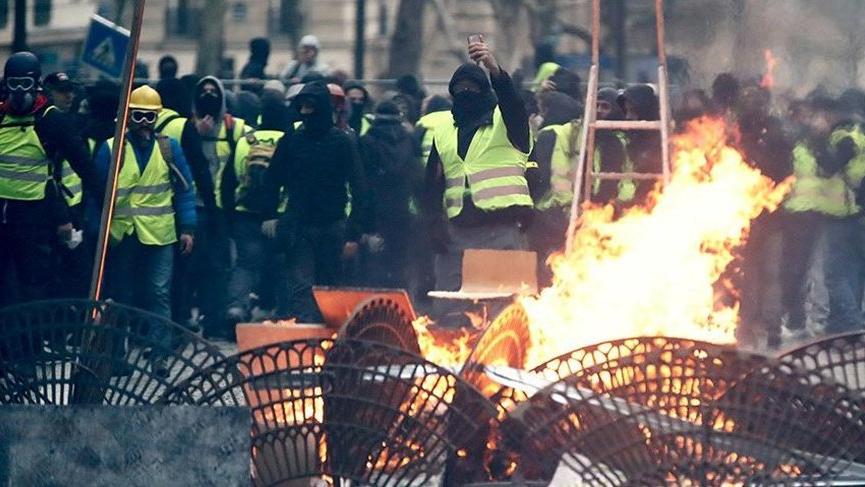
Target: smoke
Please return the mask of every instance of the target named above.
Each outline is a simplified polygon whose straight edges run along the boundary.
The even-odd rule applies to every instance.
[[[728,71],[745,78],[759,79],[766,69],[763,51],[770,48],[779,62],[775,72],[776,89],[802,96],[821,85],[833,93],[859,84],[864,74],[865,31],[860,24],[860,19],[865,18],[865,2],[858,0],[705,0],[701,1],[670,1],[667,9],[668,53],[688,60],[692,86],[707,87],[717,73]]]

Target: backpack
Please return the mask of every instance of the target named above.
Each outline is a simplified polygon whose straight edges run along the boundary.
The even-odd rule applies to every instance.
[[[249,148],[243,162],[243,174],[239,179],[235,173],[235,168],[233,163],[227,165],[223,181],[223,208],[234,210],[237,204],[241,204],[248,210],[255,212],[261,211],[263,204],[263,196],[268,170],[278,143],[278,139],[260,138],[255,131],[244,135]],[[239,186],[245,188],[240,201],[234,201],[235,190]]]

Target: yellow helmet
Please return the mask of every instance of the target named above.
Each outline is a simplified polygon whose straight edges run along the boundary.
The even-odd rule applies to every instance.
[[[154,111],[159,111],[163,108],[161,98],[158,92],[149,86],[145,85],[132,91],[129,104],[129,109],[134,109]]]

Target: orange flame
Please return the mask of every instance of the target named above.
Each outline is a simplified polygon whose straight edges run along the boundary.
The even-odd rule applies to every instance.
[[[464,329],[454,331],[432,328],[433,322],[429,317],[421,316],[414,320],[412,325],[417,335],[422,356],[427,360],[438,365],[460,365],[465,362],[472,350],[471,345],[476,330]]]
[[[734,257],[734,249],[744,242],[751,220],[765,210],[772,211],[778,206],[792,183],[788,181],[777,186],[745,163],[741,154],[726,144],[725,128],[723,120],[703,118],[688,125],[686,132],[673,138],[673,170],[670,183],[662,190],[656,189],[647,208],[632,208],[617,220],[613,220],[613,207],[586,206],[571,252],[553,256],[554,284],[537,295],[520,298],[530,319],[532,342],[527,362],[530,367],[582,346],[618,338],[655,335],[682,337],[720,343],[733,343],[737,317],[737,307],[716,304],[714,286]]]
[[[764,58],[766,65],[766,71],[761,79],[760,86],[770,90],[775,86],[774,72],[778,62],[770,49],[764,49]]]

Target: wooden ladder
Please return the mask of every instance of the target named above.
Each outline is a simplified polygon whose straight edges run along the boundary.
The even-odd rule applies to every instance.
[[[599,81],[599,56],[601,0],[593,0],[592,29],[592,63],[590,67],[577,168],[574,181],[574,196],[572,202],[566,242],[566,251],[571,249],[583,202],[590,200],[593,184],[599,180],[662,180],[666,185],[670,178],[669,142],[670,116],[668,95],[663,6],[663,0],[655,0],[655,7],[658,61],[658,93],[660,109],[660,121],[627,121],[597,120],[597,97]],[[588,157],[595,152],[595,139],[597,130],[647,130],[660,132],[662,160],[662,173],[640,173],[636,172],[620,173],[594,171],[593,157]]]

